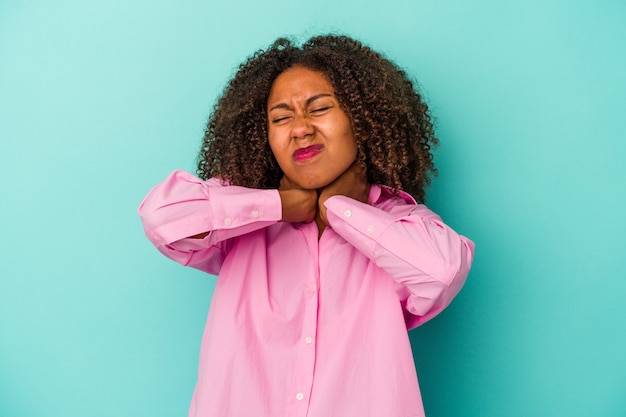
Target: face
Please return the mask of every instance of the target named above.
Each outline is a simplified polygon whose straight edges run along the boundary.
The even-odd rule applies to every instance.
[[[320,189],[334,181],[356,160],[357,147],[349,116],[340,107],[332,86],[323,73],[302,67],[293,67],[280,74],[273,82],[267,103],[269,144],[275,157],[285,176],[304,189]]]

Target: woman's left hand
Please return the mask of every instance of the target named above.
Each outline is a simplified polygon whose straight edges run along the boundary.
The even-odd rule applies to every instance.
[[[335,195],[343,195],[364,203],[368,201],[370,185],[367,181],[367,170],[364,164],[358,163],[355,161],[351,166],[334,181],[319,191],[317,216],[318,226],[320,221],[324,225],[328,225],[326,210],[324,203],[327,199]]]

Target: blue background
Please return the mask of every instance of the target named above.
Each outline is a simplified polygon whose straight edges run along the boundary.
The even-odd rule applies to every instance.
[[[626,335],[625,196],[626,3],[619,1],[458,1],[374,0],[264,1],[1,1],[0,13],[0,417],[185,416],[195,381],[199,344],[215,278],[177,265],[161,256],[145,238],[135,210],[146,192],[173,169],[193,170],[204,127],[215,98],[243,59],[279,36],[292,34],[301,39],[334,30],[357,37],[399,63],[420,83],[436,117],[441,143],[436,155],[440,175],[431,186],[428,202],[450,225],[477,242],[477,256],[466,287],[445,313],[411,334],[428,417],[493,416],[626,416]]]

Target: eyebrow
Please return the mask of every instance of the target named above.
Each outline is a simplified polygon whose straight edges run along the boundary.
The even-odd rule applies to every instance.
[[[308,106],[313,102],[318,99],[324,97],[330,97],[333,95],[326,93],[321,93],[315,95],[308,98],[306,102],[306,106]],[[272,110],[281,109],[290,109],[289,105],[283,102],[281,102],[269,109],[270,113]]]

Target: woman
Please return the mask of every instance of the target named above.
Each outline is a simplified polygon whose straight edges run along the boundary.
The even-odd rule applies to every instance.
[[[298,47],[284,38],[248,59],[230,82],[211,115],[201,151],[197,177],[182,171],[176,171],[148,193],[139,210],[147,236],[162,253],[178,262],[218,276],[202,343],[198,378],[189,416],[343,416],[424,416],[407,329],[420,325],[443,310],[463,286],[473,258],[473,243],[446,226],[439,217],[422,204],[429,173],[434,171],[430,148],[437,143],[426,105],[403,71],[371,49],[345,36],[318,36]]]

